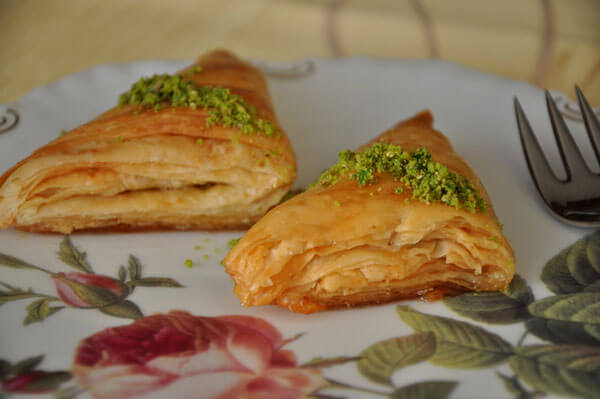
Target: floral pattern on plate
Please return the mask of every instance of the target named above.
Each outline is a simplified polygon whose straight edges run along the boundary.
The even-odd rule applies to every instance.
[[[123,398],[213,398],[217,399],[238,398],[292,399],[302,398],[327,384],[319,371],[312,368],[298,368],[293,352],[282,348],[286,342],[272,325],[261,319],[245,316],[200,317],[181,311],[173,311],[166,314],[159,314],[146,317],[127,326],[106,329],[84,340],[77,348],[73,372],[80,384],[91,391],[95,397],[116,399]]]
[[[138,259],[133,255],[129,256],[128,267],[120,266],[117,279],[103,275],[95,274],[86,258],[86,253],[78,250],[71,240],[69,236],[65,236],[60,245],[57,253],[59,260],[79,272],[55,273],[12,256],[0,253],[0,266],[13,268],[34,270],[45,273],[50,276],[55,285],[58,297],[16,287],[0,281],[0,285],[5,289],[0,292],[0,305],[6,302],[34,298],[39,298],[32,302],[26,307],[27,315],[23,321],[24,325],[42,321],[66,306],[50,306],[51,302],[61,302],[69,307],[78,308],[97,309],[106,314],[117,317],[135,319],[143,317],[143,313],[135,303],[127,299],[137,286],[156,287],[183,287],[178,282],[170,278],[156,277],[141,277],[141,265]]]
[[[449,308],[466,319],[497,325],[523,323],[524,331],[520,340],[513,344],[491,330],[466,321],[424,313],[404,305],[396,306],[397,317],[414,330],[414,334],[390,338],[370,345],[360,353],[329,358],[319,357],[299,366],[294,352],[283,347],[303,334],[285,340],[276,327],[264,319],[243,315],[208,317],[195,316],[183,310],[143,317],[128,325],[107,328],[85,339],[77,345],[72,371],[78,386],[57,389],[72,377],[69,372],[35,370],[44,356],[23,360],[14,365],[2,360],[2,388],[4,393],[43,393],[56,390],[60,398],[72,398],[87,390],[96,398],[188,398],[225,399],[235,398],[296,399],[310,397],[328,399],[345,397],[326,393],[332,390],[347,390],[396,399],[442,399],[449,398],[459,381],[425,380],[403,386],[395,386],[392,376],[403,368],[426,361],[435,366],[462,370],[495,368],[507,363],[513,375],[494,371],[514,399],[543,398],[549,393],[584,398],[599,397],[600,391],[600,231],[584,237],[549,260],[542,272],[542,280],[555,295],[536,300],[526,281],[517,275],[506,292],[468,293],[443,300]],[[50,273],[61,299],[44,297],[33,302],[62,300],[67,306],[99,309],[121,303],[142,278],[138,260],[131,256],[128,273],[120,269],[119,279],[94,275],[82,252],[65,236],[58,253],[60,259],[83,272],[52,273],[8,255],[0,255],[0,261],[4,266],[30,268]],[[358,371],[365,379],[384,388],[372,389],[352,381],[340,381],[326,377],[322,369],[341,365],[354,362]],[[17,291],[13,287],[0,295],[4,301],[28,298],[43,295],[28,291]],[[524,340],[528,333],[548,342],[544,344],[525,345]],[[173,286],[180,286],[173,280],[163,279]]]

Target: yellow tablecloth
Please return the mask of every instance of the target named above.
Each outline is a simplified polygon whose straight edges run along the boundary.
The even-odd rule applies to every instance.
[[[309,56],[339,57],[361,55],[401,58],[439,58],[511,78],[529,81],[542,87],[559,90],[572,96],[574,83],[579,83],[593,105],[600,106],[600,0],[511,0],[495,1],[473,0],[207,0],[198,1],[168,0],[0,0],[0,103],[11,102],[37,86],[52,82],[71,73],[103,63],[125,62],[143,59],[189,59],[213,47],[226,47],[244,56],[279,61],[293,61]]]

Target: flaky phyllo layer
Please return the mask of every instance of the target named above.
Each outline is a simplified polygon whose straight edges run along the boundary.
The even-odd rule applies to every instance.
[[[347,177],[329,186],[313,188],[276,207],[252,227],[225,259],[226,269],[236,283],[234,291],[245,306],[275,304],[300,312],[308,313],[329,308],[377,303],[420,296],[435,297],[462,291],[486,291],[503,289],[510,283],[514,272],[514,260],[512,251],[502,232],[488,197],[478,178],[464,161],[456,155],[446,138],[431,128],[432,118],[427,112],[401,124],[376,139],[411,148],[416,142],[428,148],[436,160],[468,178],[478,190],[487,203],[487,210],[474,212],[440,203],[428,203],[413,199],[410,190],[398,191],[398,181],[388,174],[380,173],[374,183],[360,187],[355,180]]]
[[[277,123],[264,79],[256,68],[223,51],[216,51],[201,57],[196,64],[203,67],[186,77],[199,86],[210,85],[229,88],[240,96],[277,130],[277,134],[267,135],[256,131],[249,134],[234,126],[207,123],[211,111],[206,109],[164,106],[158,110],[141,108],[135,105],[122,105],[71,131],[39,149],[0,178],[0,227],[14,226],[30,230],[68,233],[74,230],[96,228],[138,229],[143,228],[210,229],[248,227],[280,200],[295,179],[295,159],[289,141]]]

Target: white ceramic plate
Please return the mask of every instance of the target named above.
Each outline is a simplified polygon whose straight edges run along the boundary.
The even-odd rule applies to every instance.
[[[395,304],[301,315],[277,307],[243,308],[232,293],[232,282],[220,264],[231,239],[241,236],[242,232],[217,233],[197,232],[154,232],[129,234],[74,234],[70,241],[85,254],[95,274],[117,278],[120,264],[126,266],[131,253],[140,260],[142,277],[166,277],[181,283],[185,288],[139,286],[126,299],[136,304],[120,310],[131,316],[138,311],[148,315],[180,309],[197,316],[245,315],[259,318],[271,324],[286,339],[304,334],[278,350],[279,341],[271,336],[274,356],[291,350],[297,360],[284,368],[290,378],[278,381],[295,386],[287,396],[271,387],[279,370],[269,354],[258,356],[256,340],[208,353],[201,349],[171,352],[172,358],[203,361],[203,366],[166,364],[159,367],[137,359],[146,372],[153,366],[155,375],[134,385],[154,398],[211,398],[244,381],[255,381],[241,391],[248,393],[253,386],[265,398],[303,397],[297,392],[311,392],[326,379],[352,387],[320,389],[314,397],[339,398],[389,397],[395,389],[397,398],[503,398],[519,396],[509,391],[496,372],[511,376],[518,372],[523,389],[592,397],[598,386],[574,383],[588,378],[576,366],[563,370],[570,363],[563,358],[555,366],[514,349],[526,329],[523,321],[500,325],[481,322],[456,314],[442,303],[402,302],[420,312],[468,322],[438,329],[433,338],[439,354],[414,351],[420,345],[406,345],[409,339],[424,339],[433,352],[429,335],[402,339],[371,350],[384,354],[360,368],[356,360],[337,357],[355,357],[379,341],[413,335],[413,329],[399,318]],[[551,162],[560,169],[541,90],[526,83],[513,81],[438,61],[397,61],[355,58],[339,60],[309,60],[293,65],[279,65],[256,61],[266,74],[278,116],[296,151],[299,171],[296,187],[304,187],[335,160],[340,149],[354,148],[406,117],[428,107],[433,112],[436,127],[444,132],[484,182],[517,257],[517,272],[527,281],[537,300],[553,295],[539,278],[543,267],[552,256],[591,231],[568,227],[552,218],[539,200],[527,171],[517,134],[512,100],[518,96]],[[65,306],[43,320],[22,325],[27,314],[32,321],[48,314],[41,296],[9,300],[0,307],[0,357],[13,365],[28,357],[45,355],[42,362],[4,375],[5,389],[26,391],[27,381],[41,378],[37,371],[69,371],[78,342],[104,328],[131,324],[131,320],[108,315],[95,308],[77,308],[61,302],[56,288],[67,284],[58,277],[38,270],[5,267],[10,261],[3,257],[0,267],[0,280],[12,287],[59,299],[44,303],[49,306]],[[0,107],[0,159],[0,171],[4,171],[61,132],[85,122],[116,103],[119,94],[142,75],[176,71],[187,62],[149,61],[115,65],[104,65],[68,77],[52,85],[36,89],[17,102]],[[63,237],[26,233],[10,229],[0,232],[0,252],[57,273],[80,272],[55,256]],[[47,374],[39,383],[60,390],[65,397],[92,397],[74,378],[59,384],[66,374]],[[110,397],[129,397],[123,391],[135,372],[127,368],[121,381],[108,379],[101,387],[112,390]],[[593,158],[581,123],[571,111],[569,123],[589,160]],[[454,364],[434,360],[453,339],[457,340]],[[318,357],[335,359],[329,368],[322,362],[309,367],[295,367]],[[236,366],[214,369],[221,355],[237,361]],[[528,366],[560,374],[564,377],[536,377]],[[521,345],[549,344],[529,333]],[[589,346],[572,359],[584,359],[600,347]],[[513,310],[524,311],[530,299],[512,302]],[[409,385],[433,380],[454,381],[450,384]],[[599,384],[597,356],[594,371],[585,371]],[[96,283],[108,288],[112,283],[100,276]],[[158,374],[171,376],[168,383],[154,379]],[[573,104],[561,97],[565,114]],[[423,361],[408,365],[408,355]],[[185,259],[193,260],[193,268],[184,267]],[[493,361],[481,364],[491,352]],[[258,332],[242,330],[255,338]],[[572,385],[560,379],[569,376]],[[7,296],[11,287],[1,288]]]

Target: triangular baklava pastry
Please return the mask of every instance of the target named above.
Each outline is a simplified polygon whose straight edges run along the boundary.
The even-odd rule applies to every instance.
[[[201,56],[195,64],[175,75],[157,75],[141,79],[118,98],[119,105],[91,121],[64,134],[36,151],[0,177],[0,227],[14,226],[25,230],[67,233],[83,229],[228,229],[248,227],[281,199],[296,178],[295,157],[289,141],[277,122],[265,80],[258,69],[228,52],[220,50]]]
[[[418,297],[433,299],[457,292],[502,290],[508,286],[514,274],[514,254],[504,236],[485,189],[476,175],[441,133],[432,128],[432,115],[428,112],[422,112],[381,135],[355,151],[343,151],[337,164],[324,173],[312,188],[274,208],[250,229],[229,253],[224,262],[227,271],[235,282],[234,292],[245,306],[275,304],[296,312],[309,313],[332,308],[357,306]]]

